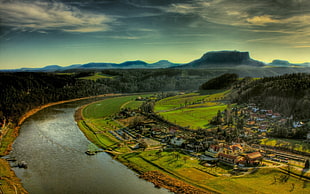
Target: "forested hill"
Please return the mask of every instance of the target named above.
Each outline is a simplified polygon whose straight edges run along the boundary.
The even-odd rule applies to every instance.
[[[279,112],[287,116],[294,116],[294,119],[310,119],[310,74],[296,73],[298,74],[288,74],[280,76],[263,78],[255,80],[249,78],[245,78],[236,84],[234,92],[232,94],[232,98],[234,102],[243,103],[256,103],[261,107],[267,109],[271,109],[275,111]]]
[[[96,95],[101,93],[106,92],[104,87],[99,89],[103,91],[101,92],[95,90],[87,83],[91,81],[77,79],[73,76],[42,73],[2,73],[0,76],[0,86],[1,90],[0,103],[0,124],[4,120],[16,122],[19,118],[22,115],[28,111],[38,106],[52,102],[82,97],[90,95]]]
[[[0,86],[1,90],[0,101],[0,128],[4,120],[16,123],[21,115],[38,106],[53,102],[83,97],[92,96],[109,93],[149,92],[196,89],[203,83],[209,79],[219,75],[222,71],[204,71],[206,72],[191,70],[184,71],[182,70],[160,69],[153,70],[141,69],[139,70],[114,70],[92,71],[68,73],[32,73],[28,72],[6,73],[0,73]],[[88,79],[88,77],[94,77],[94,75],[102,75],[95,79]]]

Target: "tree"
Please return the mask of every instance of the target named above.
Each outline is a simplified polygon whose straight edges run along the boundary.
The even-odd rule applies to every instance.
[[[143,141],[139,142],[139,148],[140,148],[144,151],[148,146],[146,142],[142,140]]]
[[[309,159],[307,159],[305,163],[305,164],[304,168],[307,169],[309,169],[310,164],[309,163]]]

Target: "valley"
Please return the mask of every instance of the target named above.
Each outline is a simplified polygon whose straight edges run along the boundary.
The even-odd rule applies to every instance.
[[[252,128],[246,123],[236,135],[238,125],[231,120],[232,124],[214,125],[210,124],[211,120],[220,112],[227,112],[227,108],[232,110],[231,114],[237,114],[247,110],[252,111],[253,105],[239,107],[235,105],[224,104],[226,96],[230,91],[210,91],[211,94],[203,95],[195,93],[181,94],[159,100],[161,95],[130,96],[95,102],[79,111],[78,115],[82,116],[83,120],[78,120],[80,128],[90,140],[127,166],[138,172],[141,176],[159,186],[169,189],[174,192],[189,192],[188,184],[193,186],[201,192],[232,193],[237,190],[244,192],[257,192],[272,193],[280,190],[285,193],[296,192],[307,192],[307,183],[310,175],[304,167],[304,162],[310,158],[303,153],[299,153],[300,159],[296,158],[294,154],[289,154],[293,150],[286,151],[286,160],[280,159],[284,154],[281,147],[274,146],[272,151],[264,148],[264,134],[252,124]],[[181,186],[167,185],[159,180],[164,176],[173,177],[182,181]],[[179,110],[181,115],[170,119],[160,114]],[[153,104],[154,101],[154,109],[158,114],[150,112],[146,103]],[[199,126],[196,114],[200,116],[200,120],[206,122]],[[257,187],[257,183],[264,185],[264,189]],[[99,113],[103,110],[108,110],[103,114]],[[223,103],[222,107],[217,105],[217,103]],[[125,106],[129,104],[136,104],[132,106]],[[232,117],[233,121],[239,117]],[[254,153],[256,158],[251,158]],[[237,159],[230,160],[233,156]],[[284,176],[289,180],[284,180]],[[282,120],[278,117],[277,121]]]

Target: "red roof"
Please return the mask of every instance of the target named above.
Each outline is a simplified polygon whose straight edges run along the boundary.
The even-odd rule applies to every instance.
[[[252,160],[254,160],[262,157],[262,154],[259,152],[255,152],[247,154],[247,157]]]

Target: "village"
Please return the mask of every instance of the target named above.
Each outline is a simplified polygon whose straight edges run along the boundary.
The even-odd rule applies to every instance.
[[[308,153],[298,154],[260,144],[260,140],[264,139],[268,133],[274,133],[275,129],[291,127],[290,131],[310,124],[300,121],[293,121],[292,118],[287,118],[278,113],[271,110],[260,109],[254,104],[230,107],[220,113],[210,121],[215,127],[210,129],[200,129],[194,130],[175,125],[164,120],[154,113],[150,114],[143,113],[142,111],[126,109],[122,110],[113,118],[124,126],[123,128],[109,131],[115,138],[124,143],[133,150],[137,150],[141,149],[146,150],[154,149],[163,150],[177,150],[192,157],[199,159],[204,166],[214,166],[218,163],[240,169],[250,167],[281,166],[291,164],[298,164],[303,167],[310,156]],[[308,134],[305,140],[309,140],[310,135]]]

